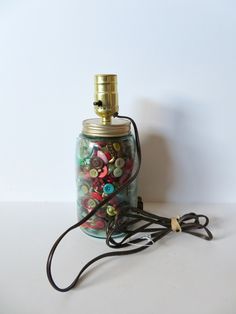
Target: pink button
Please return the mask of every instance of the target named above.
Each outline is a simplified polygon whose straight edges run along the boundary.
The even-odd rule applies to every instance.
[[[107,175],[108,171],[107,166],[104,166],[102,170],[99,175],[99,178],[103,178]]]
[[[106,155],[101,151],[99,150],[97,153],[97,157],[101,158],[106,165],[108,163],[108,159]]]

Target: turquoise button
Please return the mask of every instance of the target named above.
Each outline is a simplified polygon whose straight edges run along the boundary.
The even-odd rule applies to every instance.
[[[108,183],[104,185],[103,190],[105,194],[110,194],[114,192],[114,186],[112,184]]]

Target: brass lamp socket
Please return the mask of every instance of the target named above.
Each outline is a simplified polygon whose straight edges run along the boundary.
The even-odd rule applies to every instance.
[[[114,114],[119,110],[118,104],[117,83],[117,75],[113,74],[96,74],[94,82],[95,86],[94,105],[95,112],[98,116],[102,118],[102,124],[106,125],[111,123],[111,119]]]

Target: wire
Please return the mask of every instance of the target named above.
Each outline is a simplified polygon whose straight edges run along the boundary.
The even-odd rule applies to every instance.
[[[116,113],[115,112],[114,117],[122,118],[130,120],[133,126],[135,137],[138,163],[134,173],[127,181],[124,185],[120,186],[117,190],[105,198],[88,214],[78,222],[70,227],[60,235],[53,245],[51,249],[47,260],[46,271],[48,279],[53,288],[61,292],[66,292],[75,287],[85,270],[94,263],[103,258],[117,256],[133,254],[144,250],[159,240],[172,231],[181,231],[201,238],[207,240],[211,240],[213,237],[211,232],[207,227],[209,220],[207,216],[193,213],[186,214],[181,217],[173,218],[168,218],[159,216],[143,210],[142,198],[138,197],[138,207],[129,207],[126,205],[120,208],[116,216],[108,222],[106,233],[106,244],[113,249],[117,249],[126,248],[132,246],[136,246],[136,248],[109,252],[100,255],[92,259],[81,269],[79,273],[70,285],[64,288],[60,288],[55,282],[52,276],[51,269],[53,257],[56,249],[63,238],[71,231],[79,227],[90,218],[103,206],[108,202],[116,195],[125,189],[137,178],[141,165],[142,156],[138,130],[135,122],[132,118],[125,116],[121,116]],[[121,233],[122,235],[118,241],[114,234]],[[204,231],[206,233],[199,232],[199,230]]]

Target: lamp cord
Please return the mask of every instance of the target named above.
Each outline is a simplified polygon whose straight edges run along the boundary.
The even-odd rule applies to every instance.
[[[138,129],[135,122],[132,118],[125,116],[121,116],[115,113],[114,117],[122,118],[130,120],[134,129],[137,152],[138,163],[133,175],[128,179],[126,183],[118,188],[112,193],[104,199],[80,221],[70,227],[60,235],[51,248],[47,261],[46,268],[47,277],[52,287],[61,292],[66,292],[75,287],[85,270],[94,263],[103,258],[117,256],[133,254],[145,250],[159,240],[172,231],[188,233],[206,240],[210,240],[214,237],[207,227],[209,220],[206,215],[192,213],[186,214],[180,217],[170,218],[162,217],[144,210],[142,200],[139,196],[137,207],[132,207],[125,205],[120,208],[118,213],[107,223],[106,238],[106,244],[113,249],[118,249],[130,247],[136,247],[131,249],[119,250],[101,254],[87,262],[70,285],[64,288],[59,287],[55,282],[52,276],[52,262],[54,254],[61,240],[71,231],[79,227],[89,219],[103,206],[108,202],[116,195],[125,189],[137,178],[141,165],[141,161],[142,157]],[[121,237],[117,238],[114,236],[118,233],[121,233]]]

